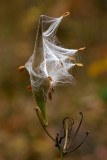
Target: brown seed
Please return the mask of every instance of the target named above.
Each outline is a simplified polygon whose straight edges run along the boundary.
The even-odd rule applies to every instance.
[[[81,47],[83,48],[78,49],[78,51],[81,51],[87,48],[85,47]]]
[[[68,56],[69,60],[75,60],[75,58],[71,56]]]
[[[78,66],[81,66],[82,68],[83,64],[81,63],[74,63]]]
[[[68,11],[64,13],[63,12],[62,17],[66,17],[66,16],[70,15],[70,12]]]
[[[31,85],[27,85],[26,88],[26,89],[30,91],[32,89]]]
[[[53,82],[53,81],[52,77],[48,76],[49,80]]]
[[[59,61],[63,67],[63,62],[59,60]]]
[[[17,69],[20,71],[23,71],[25,68],[25,66],[21,66]]]

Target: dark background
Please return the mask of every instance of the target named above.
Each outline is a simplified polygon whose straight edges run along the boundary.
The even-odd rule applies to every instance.
[[[80,118],[79,112],[82,111],[84,114],[84,120],[76,141],[76,145],[80,142],[84,134],[88,130],[90,130],[90,134],[84,145],[79,149],[65,158],[68,160],[106,160],[107,158],[107,0],[53,0],[55,1],[47,0],[8,0],[3,0],[0,4],[0,75],[0,149],[0,160],[45,160],[49,159],[60,160],[60,154],[54,146],[54,144],[47,136],[40,125],[34,110],[35,102],[33,98],[32,93],[26,90],[26,85],[30,85],[29,76],[27,72],[20,73],[17,68],[25,63],[32,54],[35,40],[37,27],[40,15],[43,14],[55,17],[59,17],[67,10],[71,11],[70,16],[64,18],[59,27],[57,35],[63,46],[67,48],[78,48],[86,46],[86,50],[80,53],[81,61],[84,65],[84,67],[73,67],[73,74],[76,80],[74,85],[62,87],[56,87],[54,96],[52,101],[47,103],[49,126],[48,128],[55,138],[56,132],[60,131],[62,119],[66,116],[72,116],[75,120],[75,125],[73,133],[79,122]]]

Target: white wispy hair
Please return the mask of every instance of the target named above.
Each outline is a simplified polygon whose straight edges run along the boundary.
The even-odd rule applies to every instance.
[[[60,23],[64,16],[62,16],[58,18],[49,17],[41,14],[40,19],[37,33],[36,40],[33,54],[25,65],[30,75],[31,84],[33,91],[36,91],[41,88],[45,94],[49,93],[49,90],[53,88],[53,86],[55,86],[61,84],[71,83],[73,78],[71,74],[69,73],[69,69],[76,65],[75,60],[75,54],[77,53],[78,49],[67,49],[60,46],[58,41],[56,37],[56,32]]]

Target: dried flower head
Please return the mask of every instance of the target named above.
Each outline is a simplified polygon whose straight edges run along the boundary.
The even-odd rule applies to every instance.
[[[75,54],[79,51],[80,51],[86,48],[74,49],[67,49],[60,46],[56,36],[56,32],[60,23],[65,16],[69,15],[69,12],[65,12],[61,17],[57,18],[50,17],[43,15],[40,16],[40,18],[38,28],[35,45],[33,54],[25,65],[25,66],[29,73],[31,82],[32,90],[34,95],[36,99],[37,104],[41,111],[45,122],[47,121],[46,112],[46,101],[48,96],[50,100],[51,98],[52,100],[52,94],[54,90],[54,86],[61,84],[71,83],[72,81],[72,76],[69,72],[69,69],[76,65],[78,66],[82,66],[84,65],[80,63],[76,63],[76,61]],[[19,69],[23,70],[23,67]]]
[[[72,117],[65,117],[63,120],[62,124],[63,128],[63,132],[64,132],[63,136],[60,136],[61,133],[57,133],[56,140],[56,145],[55,145],[63,154],[64,155],[68,153],[73,152],[79,148],[84,142],[89,134],[89,131],[86,132],[84,137],[80,143],[74,147],[72,147],[72,144],[78,134],[79,131],[83,120],[83,113],[81,112],[80,111],[81,119],[77,128],[76,131],[72,137],[71,134],[74,123],[74,121]]]

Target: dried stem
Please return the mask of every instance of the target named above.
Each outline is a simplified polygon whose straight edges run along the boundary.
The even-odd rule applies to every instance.
[[[44,130],[49,137],[54,141],[56,145],[54,146],[58,147],[59,150],[61,154],[61,160],[64,160],[65,155],[70,152],[73,152],[77,149],[83,144],[87,137],[89,133],[89,132],[90,131],[86,132],[86,135],[83,139],[80,144],[78,144],[75,148],[68,151],[67,151],[69,148],[71,144],[75,137],[76,137],[81,125],[83,119],[83,115],[82,112],[80,112],[81,118],[80,122],[76,131],[74,135],[70,141],[68,145],[69,132],[72,130],[72,126],[74,123],[73,119],[69,117],[65,117],[63,121],[64,134],[64,138],[63,136],[62,139],[65,138],[65,142],[63,148],[61,144],[60,146],[61,138],[59,140],[59,134],[58,132],[56,138],[53,138],[53,137],[48,131],[46,128],[47,125],[44,121],[42,116],[41,111],[38,106],[37,108],[36,106],[36,109],[35,109],[39,120]],[[69,124],[68,120],[71,120],[69,121],[73,120],[72,121],[71,128],[69,128]]]
[[[68,153],[71,152],[73,152],[79,148],[84,142],[89,134],[89,130],[87,133],[86,131],[86,135],[80,144],[72,150],[70,151],[68,151]]]
[[[68,134],[68,123],[66,119],[65,124],[65,128],[66,126],[65,131],[66,132],[65,135],[66,133],[65,138],[64,150],[65,150],[67,146]]]
[[[49,137],[57,144],[59,149],[61,153],[61,160],[64,160],[64,155],[63,150],[61,146],[58,141],[58,135],[57,133],[57,138],[56,139],[52,137],[50,133],[47,131],[46,126],[41,116],[42,116],[41,112],[39,108],[40,107],[36,107],[36,112],[39,120],[44,130]]]
[[[71,139],[68,146],[69,147],[74,139],[76,137],[82,123],[83,117],[83,116],[82,112],[78,113],[81,115],[81,119],[78,127],[74,135]]]

